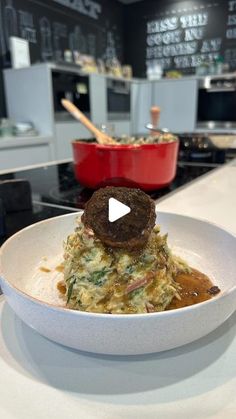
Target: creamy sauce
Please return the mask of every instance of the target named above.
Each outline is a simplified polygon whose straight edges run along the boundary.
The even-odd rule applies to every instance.
[[[182,273],[176,276],[175,280],[181,287],[179,293],[181,300],[175,297],[173,299],[170,305],[165,309],[168,310],[175,309],[184,307],[196,304],[210,299],[220,292],[219,288],[214,286],[214,285],[206,275],[194,269],[193,268],[191,273]]]

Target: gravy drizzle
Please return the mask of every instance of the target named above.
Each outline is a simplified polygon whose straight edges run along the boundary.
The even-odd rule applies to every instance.
[[[212,283],[208,277],[204,274],[197,270],[193,269],[191,273],[181,273],[176,276],[175,281],[181,286],[181,290],[179,292],[181,299],[174,297],[172,301],[166,310],[176,309],[196,304],[211,299],[212,297],[220,292],[220,289]]]

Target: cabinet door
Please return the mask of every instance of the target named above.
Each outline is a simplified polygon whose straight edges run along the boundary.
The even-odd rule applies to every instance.
[[[150,122],[150,109],[152,102],[152,83],[148,81],[132,83],[131,94],[131,130],[133,134],[144,134],[149,132],[145,129],[145,125]]]
[[[82,139],[91,138],[92,136],[85,127],[78,122],[70,121],[72,122],[59,122],[55,124],[55,154],[57,160],[62,159],[72,158],[72,146],[71,142],[76,139]]]
[[[50,150],[48,145],[40,145],[36,146],[32,146],[20,147],[13,148],[0,149],[0,170],[12,170],[16,168],[38,164],[45,163],[51,160],[51,155]]]
[[[108,124],[111,123],[114,128],[114,135],[119,137],[120,136],[126,135],[130,135],[132,134],[131,129],[131,124],[130,120],[126,120],[128,121],[118,121],[110,122],[109,120]]]
[[[160,121],[159,126],[162,128],[167,128],[174,132],[185,132],[195,130],[197,93],[197,80],[162,80],[164,81],[153,82],[152,95],[152,104],[161,107]]]

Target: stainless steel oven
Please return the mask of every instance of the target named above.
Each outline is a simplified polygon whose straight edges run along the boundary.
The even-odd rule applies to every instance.
[[[199,81],[197,114],[197,128],[216,129],[227,129],[236,128],[236,75],[232,74],[231,75],[207,77]]]
[[[107,78],[107,104],[108,120],[112,121],[117,120],[130,120],[131,98],[131,85],[130,81],[122,80],[117,79]]]
[[[81,75],[77,72],[73,72],[59,69],[57,70],[52,70],[52,77],[53,95],[54,107],[55,121],[65,121],[73,119],[67,111],[62,107],[61,103],[61,99],[65,98],[69,100],[75,104],[80,110],[88,116],[90,115],[90,102],[89,81],[89,77],[85,75]]]

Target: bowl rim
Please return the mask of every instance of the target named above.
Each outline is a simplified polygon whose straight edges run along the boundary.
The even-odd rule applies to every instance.
[[[170,142],[157,143],[149,144],[112,144],[114,145],[106,144],[100,144],[95,142],[93,143],[88,143],[82,141],[84,140],[76,139],[71,141],[72,146],[75,147],[79,144],[85,146],[89,145],[90,147],[96,149],[109,150],[117,150],[122,151],[133,150],[137,151],[141,149],[159,149],[177,145],[179,144],[179,140],[177,137],[177,139]]]
[[[37,225],[44,224],[52,222],[56,219],[71,217],[73,218],[84,212],[80,209],[79,211],[61,215],[37,222],[26,227],[17,232],[5,241],[3,245],[0,248],[0,286],[2,282],[12,289],[12,291],[24,298],[29,299],[32,303],[53,311],[58,311],[62,313],[67,313],[66,315],[84,316],[96,319],[110,319],[111,321],[115,319],[123,319],[122,321],[129,319],[134,319],[133,322],[136,319],[159,318],[160,316],[165,317],[169,317],[174,315],[181,316],[181,313],[185,313],[191,311],[195,311],[202,307],[214,304],[226,298],[231,294],[236,291],[236,284],[222,293],[208,300],[192,305],[180,308],[151,313],[123,314],[114,314],[100,313],[81,311],[45,302],[28,294],[17,287],[10,282],[3,276],[1,263],[2,255],[8,244],[25,231],[32,229]],[[176,215],[183,218],[187,218],[191,220],[195,220],[212,225],[213,226],[228,234],[236,240],[236,235],[230,231],[221,227],[218,224],[199,218],[187,216],[180,214],[162,211],[161,213],[167,215]]]

